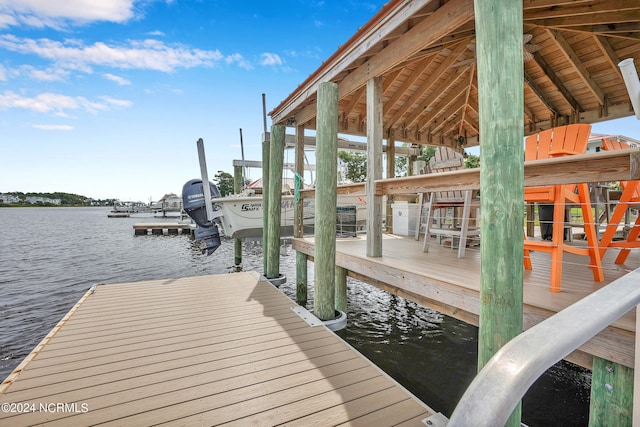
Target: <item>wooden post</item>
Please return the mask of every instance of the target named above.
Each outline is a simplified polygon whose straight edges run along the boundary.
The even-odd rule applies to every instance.
[[[336,285],[336,290],[335,305],[336,309],[345,312],[347,311],[347,269],[337,266],[336,267],[335,275]]]
[[[479,117],[481,148],[481,274],[478,367],[479,371],[493,355],[509,340],[522,332],[523,326],[523,246],[524,242],[523,221],[524,175],[523,48],[523,4],[521,0],[475,0],[476,48],[478,69]],[[508,426],[520,426],[521,408],[519,403],[508,422]]]
[[[305,305],[307,301],[308,295],[307,263],[308,259],[307,255],[297,250],[296,255],[296,300],[298,304]],[[295,170],[296,174],[304,178],[304,126],[296,126],[296,133],[295,160]],[[294,216],[295,220],[294,231],[294,237],[299,238],[303,237],[304,230],[303,217],[303,200],[296,195],[296,202],[294,206]]]
[[[382,257],[382,196],[375,196],[375,180],[382,178],[382,144],[383,122],[382,97],[382,77],[375,77],[368,80],[366,88],[367,118],[367,168],[366,189],[367,211],[367,241],[366,256],[371,257]]]
[[[242,190],[243,184],[243,173],[242,166],[234,166],[234,194],[240,194]],[[237,269],[242,263],[242,238],[234,238],[234,264]]]
[[[634,370],[625,366],[594,356],[592,371],[591,394],[589,420],[589,426],[631,426],[633,415],[634,375]]]
[[[335,318],[335,273],[337,192],[337,140],[338,118],[338,85],[331,82],[324,82],[319,85],[317,96],[317,126],[316,161],[317,167],[315,199],[315,261],[314,268],[315,300],[314,315],[322,320],[331,320]]]
[[[393,131],[390,131],[387,141],[386,162],[386,174],[387,178],[395,178],[395,142],[394,135]],[[387,195],[386,212],[386,232],[391,234],[393,227],[393,214],[391,205],[393,204],[394,200],[394,195]]]
[[[263,219],[262,241],[263,249],[263,269],[265,276],[267,275],[268,257],[267,247],[269,222],[268,207],[268,198],[269,168],[270,146],[270,142],[267,138],[265,129],[265,139],[262,143],[262,197]]]
[[[271,132],[269,164],[268,219],[267,237],[268,236],[265,253],[268,254],[268,260],[266,272],[267,280],[280,277],[279,268],[279,262],[281,226],[282,179],[284,156],[285,134],[286,128],[281,125],[274,125]]]

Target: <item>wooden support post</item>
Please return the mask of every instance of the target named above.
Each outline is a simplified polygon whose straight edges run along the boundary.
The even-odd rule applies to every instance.
[[[269,171],[270,141],[265,136],[265,139],[262,143],[262,196],[263,218],[262,243],[263,247],[263,270],[266,277],[268,261],[268,254],[266,249],[268,238],[268,226],[269,222],[268,207],[268,195]]]
[[[335,276],[336,286],[336,290],[335,303],[336,309],[345,312],[347,311],[347,269],[337,266],[336,267]]]
[[[242,190],[243,184],[243,173],[242,166],[234,166],[234,194],[240,194]],[[242,263],[242,238],[234,238],[234,264],[237,270]]]
[[[281,227],[282,181],[284,155],[285,135],[286,127],[281,125],[274,125],[271,132],[270,141],[268,201],[268,221],[266,249],[265,251],[268,255],[268,260],[266,272],[267,279],[272,279],[280,277],[279,266],[279,262]]]
[[[591,393],[589,420],[589,426],[631,426],[633,416],[634,370],[624,366],[598,357],[594,357],[592,372]]]
[[[523,129],[524,116],[523,81],[523,4],[521,0],[475,0],[476,47],[478,68],[479,118],[481,145],[481,239],[480,314],[478,360],[479,371],[503,345],[523,331],[523,246],[524,242],[523,223],[524,174]],[[520,427],[521,407],[519,403],[507,422],[507,426]]]
[[[395,177],[395,141],[393,132],[391,130],[387,140],[386,163],[386,175],[387,179]],[[394,200],[394,195],[387,195],[386,212],[386,232],[391,234],[393,226],[393,214],[391,205],[393,204]]]
[[[375,77],[368,80],[366,88],[367,118],[367,168],[366,189],[367,211],[367,241],[366,256],[371,257],[382,257],[382,196],[376,196],[375,180],[382,178],[382,145],[383,123],[382,94],[382,77]]]
[[[307,277],[307,255],[298,251],[296,254],[296,303],[303,305],[307,303],[308,286]],[[296,150],[295,165],[296,175],[300,176],[304,179],[304,126],[296,126]],[[299,194],[296,194],[296,202],[293,208],[293,212],[295,220],[295,224],[293,228],[293,237],[302,237],[304,234],[304,225],[303,220],[304,202],[301,197],[298,198]]]
[[[308,272],[307,265],[308,257],[304,252],[296,251],[296,302],[301,305],[305,305],[307,303],[308,295]]]
[[[319,85],[317,96],[317,142],[316,159],[317,169],[315,199],[315,242],[316,246],[314,270],[315,296],[314,315],[322,320],[331,320],[335,318],[335,276],[337,192],[337,140],[338,118],[338,85],[330,82],[324,82]]]

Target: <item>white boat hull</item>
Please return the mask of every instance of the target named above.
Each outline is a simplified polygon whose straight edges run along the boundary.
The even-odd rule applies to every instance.
[[[261,238],[263,233],[263,222],[264,210],[261,196],[230,196],[213,200],[214,206],[218,206],[222,213],[220,218],[226,236],[236,238]],[[281,203],[281,237],[293,236],[295,197],[291,196],[283,196]],[[356,197],[342,197],[338,198],[338,206],[356,206],[356,224],[364,224],[366,220],[366,204],[362,198]],[[315,215],[315,199],[304,200],[303,217],[303,222],[305,233],[313,231]]]

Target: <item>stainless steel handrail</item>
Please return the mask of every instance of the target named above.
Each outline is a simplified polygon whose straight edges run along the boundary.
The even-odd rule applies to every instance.
[[[504,425],[517,404],[532,384],[549,368],[640,303],[640,269],[637,269],[584,298],[512,339],[496,353],[482,369],[467,389],[454,411],[446,427],[474,425],[492,427]]]

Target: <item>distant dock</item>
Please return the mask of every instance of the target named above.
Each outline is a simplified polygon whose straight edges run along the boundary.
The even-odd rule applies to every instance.
[[[190,224],[178,223],[159,222],[157,223],[138,223],[133,225],[134,233],[136,235],[146,235],[150,233],[155,235],[170,234],[180,234],[191,233],[194,226]]]
[[[54,425],[147,425],[165,423],[172,425],[280,425],[393,425],[424,426],[423,420],[434,412],[323,325],[312,326],[295,312],[301,308],[270,284],[260,280],[256,273],[240,273],[95,286],[89,291],[0,386],[0,401],[9,405],[0,414],[0,423],[14,426],[50,423]]]

